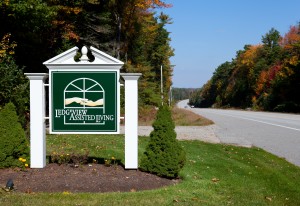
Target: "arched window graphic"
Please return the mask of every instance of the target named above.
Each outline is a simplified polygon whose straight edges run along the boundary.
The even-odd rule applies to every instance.
[[[64,108],[67,109],[103,109],[103,114],[105,114],[105,92],[103,88],[99,83],[92,79],[88,78],[79,78],[74,80],[67,85],[64,90]]]

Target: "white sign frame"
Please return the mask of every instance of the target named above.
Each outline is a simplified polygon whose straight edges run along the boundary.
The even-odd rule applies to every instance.
[[[49,119],[48,117],[45,117],[45,86],[47,86],[44,81],[48,74],[42,73],[35,74],[29,73],[24,73],[30,80],[30,152],[31,157],[30,168],[44,168],[46,165],[46,136],[45,119]],[[120,79],[120,70],[124,63],[93,47],[89,47],[95,58],[94,62],[89,62],[87,55],[87,47],[82,47],[82,56],[79,62],[75,62],[74,58],[79,48],[74,47],[51,59],[43,63],[49,70],[49,95],[50,134],[62,134],[61,132],[53,132],[51,123],[52,111],[51,82],[52,72],[57,71],[117,71],[117,75]],[[125,169],[138,169],[138,80],[142,73],[123,73],[122,75],[125,81]],[[65,134],[119,134],[120,130],[120,81],[118,81],[117,88],[117,108],[118,127],[117,132],[62,132]]]

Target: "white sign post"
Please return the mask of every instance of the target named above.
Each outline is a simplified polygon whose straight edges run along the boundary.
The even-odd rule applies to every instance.
[[[29,78],[30,82],[30,168],[41,168],[45,167],[46,163],[46,143],[45,132],[46,134],[45,127],[45,94],[44,81],[48,74],[44,73],[24,73]]]
[[[93,62],[88,60],[86,47],[82,47],[82,56],[79,62],[75,62],[74,58],[79,48],[75,47],[43,63],[49,70],[49,109],[50,133],[57,134],[119,134],[120,114],[120,95],[119,84],[120,75],[119,71],[124,63],[92,47],[90,49],[95,58]],[[42,168],[46,166],[45,109],[45,96],[44,81],[48,74],[40,73],[37,74],[31,73],[24,74],[30,79],[30,153],[31,160],[30,168]],[[138,169],[138,80],[141,75],[140,73],[124,73],[122,75],[125,81],[125,169]],[[70,122],[74,116],[67,115],[71,112],[77,112],[81,121]],[[82,99],[69,104],[66,100],[73,99]],[[109,87],[112,81],[116,87]],[[117,125],[109,125],[114,120]],[[97,122],[87,122],[95,119]],[[110,115],[110,111],[116,112]],[[106,120],[109,120],[105,128]],[[100,117],[104,118],[100,122]],[[94,106],[95,102],[98,107]],[[69,87],[72,87],[69,92]]]
[[[138,81],[139,77],[143,74],[137,73],[122,73],[121,75],[125,81],[125,168],[128,169],[137,169],[138,167]]]

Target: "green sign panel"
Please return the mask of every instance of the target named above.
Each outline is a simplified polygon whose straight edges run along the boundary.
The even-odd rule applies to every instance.
[[[78,132],[89,133],[113,133],[118,131],[118,75],[117,71],[82,72],[70,71],[53,71],[51,75],[51,128],[53,133],[57,132],[58,133],[65,132],[74,133]]]

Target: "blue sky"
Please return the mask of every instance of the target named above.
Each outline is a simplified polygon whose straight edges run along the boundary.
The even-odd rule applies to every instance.
[[[173,4],[172,8],[162,10],[173,19],[173,24],[166,26],[167,30],[171,32],[170,36],[172,40],[171,45],[175,50],[175,56],[171,58],[171,63],[175,65],[174,70],[173,83],[173,87],[190,88],[200,88],[210,79],[214,71],[218,66],[226,61],[231,61],[235,56],[237,51],[243,49],[244,45],[249,44],[257,44],[261,43],[261,38],[272,28],[278,30],[282,36],[289,31],[290,26],[295,25],[300,21],[300,0],[185,0],[166,0],[165,2]]]

